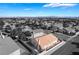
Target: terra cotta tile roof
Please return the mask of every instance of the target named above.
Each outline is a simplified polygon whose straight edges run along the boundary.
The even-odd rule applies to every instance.
[[[42,49],[50,48],[50,47],[55,45],[58,41],[58,38],[52,34],[50,34],[36,38],[36,40],[38,44],[38,46],[39,44]]]

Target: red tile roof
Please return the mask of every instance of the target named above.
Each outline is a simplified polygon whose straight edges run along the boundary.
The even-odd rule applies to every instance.
[[[46,49],[52,47],[50,46],[54,46],[57,42],[58,44],[58,40],[59,41],[57,37],[52,34],[50,34],[40,37],[36,38],[36,40],[38,44],[42,49]]]

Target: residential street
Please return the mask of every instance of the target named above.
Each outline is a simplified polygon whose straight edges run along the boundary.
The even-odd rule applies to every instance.
[[[66,41],[68,42],[60,48],[52,54],[53,56],[53,54],[56,55],[79,55],[79,36],[78,35],[74,35],[71,40],[71,37],[70,40]]]

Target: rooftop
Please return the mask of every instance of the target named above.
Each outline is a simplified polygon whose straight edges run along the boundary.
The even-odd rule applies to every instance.
[[[53,46],[59,42],[58,38],[52,34],[47,34],[49,35],[46,35],[36,38],[37,43],[39,44],[42,49],[47,49]]]
[[[18,45],[9,37],[2,38],[0,35],[0,55],[8,55],[19,49],[20,49]]]

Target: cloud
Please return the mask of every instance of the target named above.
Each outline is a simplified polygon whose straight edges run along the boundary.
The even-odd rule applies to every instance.
[[[45,7],[72,7],[78,4],[66,3],[49,3],[51,4],[46,4],[42,6]]]
[[[23,10],[30,11],[33,9],[27,8],[26,8]]]

